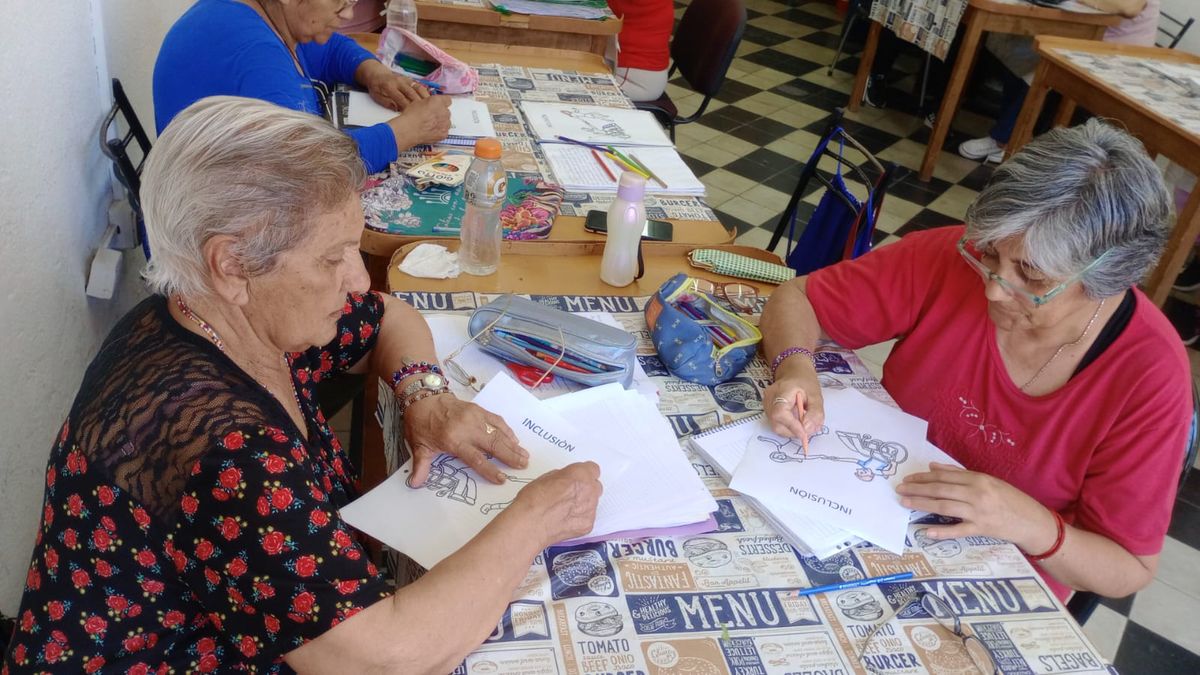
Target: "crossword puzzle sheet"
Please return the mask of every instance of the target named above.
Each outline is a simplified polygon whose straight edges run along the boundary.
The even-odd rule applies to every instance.
[[[456,675],[591,675],[623,673],[644,675],[857,674],[977,673],[963,643],[910,599],[919,590],[940,596],[989,649],[1002,673],[1106,673],[1107,665],[1015,545],[984,537],[937,541],[923,534],[932,520],[911,523],[902,556],[863,543],[824,560],[800,557],[708,464],[688,455],[719,504],[718,529],[708,534],[548,548],[537,557],[491,636],[454,671]],[[709,388],[672,378],[656,356],[642,314],[647,297],[530,296],[533,300],[570,312],[607,312],[639,340],[638,359],[661,391],[660,410],[681,437],[762,411],[762,392],[770,380],[769,367],[759,358],[733,380]],[[891,399],[853,353],[826,343],[817,352],[818,369],[824,388],[854,388],[885,403]],[[495,297],[485,293],[396,293],[424,313],[468,313]],[[902,572],[916,572],[913,580],[802,597],[791,594],[797,588]],[[398,460],[399,419],[392,404],[380,409],[392,463]],[[887,620],[860,660],[858,655],[871,628]]]

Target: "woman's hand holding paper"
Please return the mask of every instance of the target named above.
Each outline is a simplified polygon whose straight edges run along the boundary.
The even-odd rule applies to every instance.
[[[931,463],[929,471],[907,475],[896,490],[904,507],[960,519],[961,523],[929,527],[926,534],[933,539],[945,539],[981,535],[1010,541],[1026,552],[1042,552],[1054,545],[1057,533],[1056,521],[1050,510],[1011,484],[987,474],[966,470],[947,464]]]
[[[541,548],[563,541],[585,535],[592,531],[596,515],[597,504],[603,490],[600,480],[600,468],[595,462],[577,462],[560,469],[547,472],[521,490],[513,502],[501,515],[523,517],[530,526],[522,531],[537,533],[541,530]]]
[[[404,417],[404,436],[413,454],[413,470],[409,480],[410,487],[419,487],[426,481],[432,462],[437,455],[444,452],[457,457],[486,479],[498,485],[506,480],[506,474],[490,458],[494,458],[513,468],[521,469],[528,465],[528,453],[519,444],[516,436],[502,418],[472,403],[463,401],[451,395],[438,395],[419,400],[409,406]]]

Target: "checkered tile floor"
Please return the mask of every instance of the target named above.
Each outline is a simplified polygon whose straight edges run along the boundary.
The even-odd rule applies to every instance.
[[[842,23],[831,1],[747,0],[749,23],[723,89],[698,122],[677,127],[677,147],[708,189],[708,201],[723,222],[738,229],[737,243],[765,247],[831,111],[847,103],[860,45],[849,44],[831,77],[825,67],[833,60]],[[1180,494],[1156,581],[1134,597],[1103,603],[1084,628],[1101,652],[1123,673],[1200,673],[1200,571],[1200,472],[1194,472]],[[911,91],[911,77],[896,83],[895,106],[883,109],[868,108],[847,115],[846,129],[878,157],[901,165],[899,180],[888,190],[875,238],[876,245],[889,243],[914,230],[961,222],[965,210],[989,176],[992,168],[953,154],[960,141],[986,134],[991,120],[964,110],[957,117],[931,182],[923,183],[915,176],[929,132],[910,105],[904,106],[904,91]],[[702,100],[678,77],[667,88],[683,115],[695,110]],[[805,222],[821,193],[813,186],[800,209],[800,222]],[[917,57],[902,57],[897,66],[915,72]],[[1200,372],[1200,352],[1190,351],[1194,372]],[[887,353],[882,350],[873,359],[880,364]],[[688,3],[676,1],[677,16]]]

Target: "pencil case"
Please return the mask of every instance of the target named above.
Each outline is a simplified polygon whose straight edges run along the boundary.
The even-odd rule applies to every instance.
[[[628,388],[632,385],[637,343],[636,338],[626,331],[510,294],[506,294],[473,311],[467,329],[483,350],[503,360],[552,372],[554,376],[591,386],[617,382]]]
[[[688,253],[689,262],[692,266],[723,275],[768,283],[781,284],[794,278],[797,274],[794,270],[784,265],[769,262],[730,252],[713,249],[694,249]]]
[[[694,279],[682,273],[674,276],[661,286],[646,305],[645,316],[652,340],[662,362],[673,375],[685,380],[710,386],[727,381],[742,371],[755,354],[763,336],[758,328],[722,305],[713,297],[696,289]]]
[[[386,27],[381,34],[376,56],[393,70],[411,77],[425,79],[437,84],[445,94],[461,94],[473,92],[479,84],[478,72],[466,63],[450,55],[435,45],[415,34],[399,27]]]

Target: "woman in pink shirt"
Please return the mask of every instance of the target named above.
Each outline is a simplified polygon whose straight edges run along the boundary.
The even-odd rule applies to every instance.
[[[883,385],[903,410],[929,421],[929,440],[963,464],[967,470],[937,464],[904,480],[897,490],[904,506],[958,519],[956,524],[931,526],[924,534],[935,540],[978,535],[1010,540],[1039,565],[1049,587],[1064,600],[1073,588],[1115,597],[1134,593],[1152,581],[1169,521],[1186,443],[1192,406],[1189,362],[1167,319],[1135,285],[1159,259],[1172,223],[1171,200],[1160,173],[1139,142],[1116,128],[1095,120],[1078,127],[1054,130],[1036,139],[999,168],[967,212],[966,225],[917,232],[858,259],[834,265],[784,285],[772,295],[761,319],[765,351],[776,363],[775,380],[763,397],[774,430],[794,438],[819,429],[825,415],[813,361],[804,355],[823,335],[850,349],[897,339],[884,368]]]

